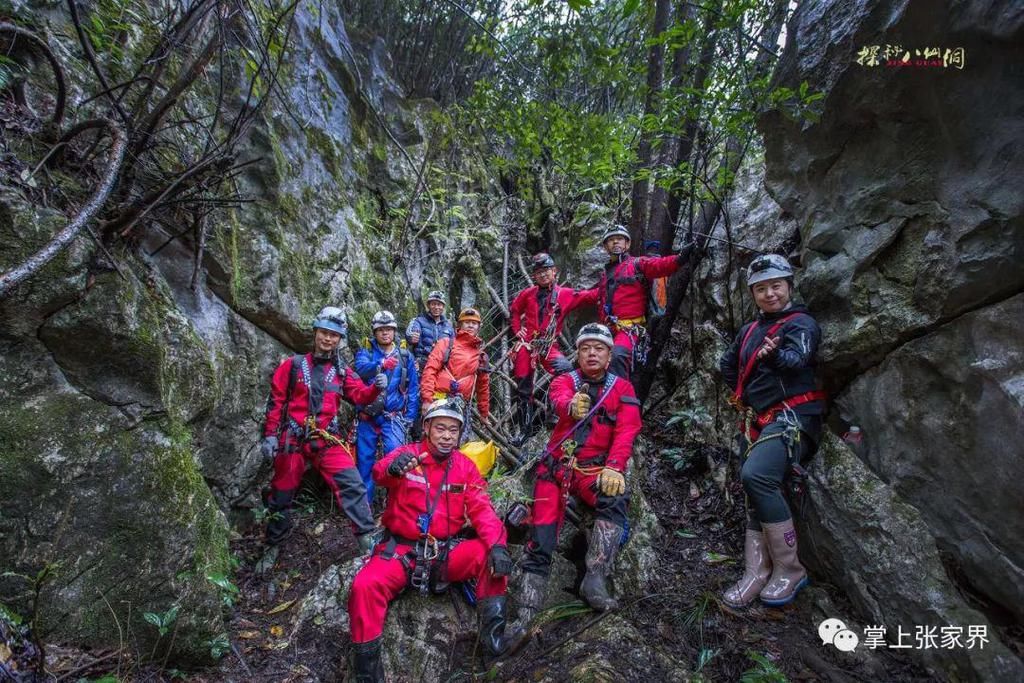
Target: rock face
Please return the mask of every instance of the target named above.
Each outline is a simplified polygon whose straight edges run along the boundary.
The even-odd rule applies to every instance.
[[[815,554],[833,576],[841,576],[858,606],[879,619],[935,625],[956,603],[932,544],[961,572],[952,577],[1021,620],[1024,584],[1021,520],[1024,502],[1010,483],[1022,476],[1022,361],[1020,348],[1024,273],[1024,199],[1015,189],[1024,180],[1023,93],[1004,66],[1020,61],[1024,13],[1011,2],[955,3],[943,12],[917,2],[829,2],[800,4],[788,28],[791,39],[776,71],[775,85],[824,93],[819,121],[800,124],[776,109],[758,122],[766,143],[767,185],[781,207],[800,226],[803,272],[797,286],[824,329],[823,372],[845,422],[861,425],[867,435],[864,462],[891,503],[823,523],[815,534],[815,546],[834,548]],[[931,68],[871,66],[856,63],[862,48],[898,44],[911,51],[931,46],[964,49],[965,65]],[[987,651],[985,656],[929,662],[948,677],[963,680],[1020,678],[1020,661]],[[832,510],[857,504],[856,489],[824,490]],[[926,595],[908,595],[904,584],[922,572],[931,577]],[[913,525],[888,526],[887,515],[901,516],[900,509],[916,517]],[[858,555],[864,558],[863,569],[840,568]]]
[[[812,488],[806,519],[806,533],[801,533],[801,557],[814,559],[811,568],[841,585],[869,625],[885,625],[889,642],[896,642],[900,627],[912,640],[915,626],[961,626],[965,639],[970,625],[987,625],[990,641],[984,648],[922,649],[916,653],[936,675],[953,680],[1020,680],[1024,675],[1024,663],[994,637],[993,629],[984,615],[967,605],[946,574],[924,515],[902,499],[897,490],[883,482],[835,435],[827,432],[817,457],[810,469]]]
[[[964,315],[891,353],[882,364],[856,379],[838,400],[841,413],[860,424],[867,436],[863,453],[866,463],[904,499],[921,510],[940,548],[956,558],[973,586],[1024,620],[1024,569],[1019,562],[1024,555],[1024,537],[1021,533],[1024,500],[1010,483],[1024,478],[1024,347],[1024,294]]]
[[[353,335],[368,333],[362,325],[377,308],[388,307],[407,317],[416,305],[410,277],[422,282],[424,266],[415,252],[399,271],[386,262],[394,250],[374,232],[386,202],[407,201],[416,168],[387,139],[384,124],[414,158],[421,155],[427,104],[407,101],[387,72],[388,57],[380,41],[351,41],[337,7],[299,7],[296,14],[296,50],[285,78],[294,109],[258,119],[239,159],[263,157],[238,179],[241,193],[259,200],[212,225],[197,288],[192,287],[192,246],[150,227],[135,250],[124,249],[113,263],[86,233],[0,305],[0,571],[33,577],[49,566],[39,605],[43,638],[107,647],[130,637],[142,653],[162,652],[156,628],[143,618],[178,606],[173,662],[209,657],[209,641],[224,631],[219,590],[209,578],[229,575],[226,515],[258,505],[258,490],[269,475],[255,446],[271,372],[281,359],[310,345],[309,321],[324,303],[354,304]],[[0,271],[22,262],[67,222],[65,216],[4,187],[0,189]],[[23,2],[12,12],[25,12],[67,64],[71,104],[93,93],[82,90],[92,72],[74,56],[79,50],[67,12]],[[31,611],[31,583],[10,575],[0,580],[4,601],[23,614]]]
[[[148,653],[170,646],[144,618],[146,612],[161,614],[178,605],[178,635],[173,644],[178,658],[197,660],[209,655],[207,642],[223,631],[219,590],[206,578],[228,575],[227,523],[213,498],[195,456],[195,422],[210,411],[217,394],[213,366],[188,319],[177,312],[161,279],[140,279],[134,271],[97,273],[86,288],[85,249],[79,243],[0,305],[0,440],[4,445],[0,461],[0,569],[20,575],[2,578],[2,592],[8,605],[25,614],[32,612],[33,577],[43,576],[38,616],[42,636],[101,646],[120,642],[127,634]],[[60,219],[7,194],[2,201],[0,232],[5,266],[46,238],[47,228]],[[23,229],[38,219],[39,231]]]
[[[796,88],[805,80],[811,92],[825,93],[822,116],[816,124],[800,125],[776,110],[764,116],[759,125],[765,136],[769,189],[802,228],[806,300],[830,329],[823,353],[834,372],[853,373],[878,363],[892,348],[941,322],[1015,294],[1024,288],[1024,217],[1024,199],[1016,189],[1024,178],[1021,109],[1024,93],[1012,86],[1004,65],[1019,60],[1024,15],[1016,2],[955,3],[942,13],[916,2],[861,1],[802,4],[789,25],[792,38],[776,70],[776,84]],[[855,62],[861,49],[873,45],[901,45],[912,50],[937,45],[966,50],[964,68],[865,67]]]

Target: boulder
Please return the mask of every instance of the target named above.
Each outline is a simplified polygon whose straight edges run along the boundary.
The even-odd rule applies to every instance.
[[[383,650],[384,667],[393,680],[444,680],[449,664],[453,643],[467,641],[471,646],[477,630],[475,609],[464,600],[457,587],[443,596],[422,596],[411,590],[404,593],[391,603],[385,624]],[[316,586],[302,602],[291,630],[293,641],[310,638],[341,638],[347,640],[351,637],[347,603],[353,579],[366,560],[357,558],[343,564],[330,566],[321,576]],[[348,670],[345,662],[342,670]]]
[[[178,612],[172,656],[179,662],[205,660],[210,656],[207,642],[224,631],[220,591],[207,577],[226,577],[229,572],[228,526],[201,476],[195,457],[192,430],[170,413],[143,417],[101,402],[72,386],[39,341],[0,342],[0,442],[6,444],[0,457],[0,499],[5,501],[0,523],[0,590],[14,609],[26,615],[35,612],[41,638],[52,641],[67,641],[100,647],[130,640],[140,653],[161,652],[170,645],[145,618],[146,613],[164,614],[176,605]],[[32,601],[34,582],[42,588],[39,601]]]
[[[902,498],[923,512],[922,517],[941,550],[955,559],[965,583],[1004,606],[1020,620],[1024,620],[1024,536],[1021,521],[1024,517],[1024,499],[1012,483],[1024,477],[1024,350],[1024,293],[1002,302],[966,314],[892,351],[880,365],[858,377],[837,400],[842,417],[860,425],[866,437],[860,451],[867,465]]]
[[[1003,65],[1017,61],[1024,16],[1015,2],[961,3],[936,11],[922,3],[832,0],[798,6],[789,24],[789,40],[775,72],[774,85],[824,94],[819,120],[807,122],[778,107],[762,116],[758,125],[765,139],[768,188],[801,228],[805,270],[801,289],[827,331],[822,353],[838,382],[879,362],[892,348],[943,321],[1019,292],[1024,286],[1024,197],[1012,189],[1024,182],[1024,122],[1019,115],[1024,97]],[[857,61],[865,47],[899,45],[911,50],[937,45],[947,49],[964,48],[965,65],[924,69],[862,65]]]
[[[995,629],[984,615],[966,603],[948,577],[923,514],[902,500],[893,488],[880,479],[835,435],[826,431],[818,456],[809,469],[811,480],[809,502],[800,535],[800,555],[814,573],[826,576],[844,590],[868,625],[885,626],[889,643],[897,642],[898,629],[913,635],[916,627],[960,626],[966,639],[969,626],[986,626],[989,640],[983,647],[908,649],[937,677],[958,681],[1021,680],[1024,676],[1024,663],[997,639]]]

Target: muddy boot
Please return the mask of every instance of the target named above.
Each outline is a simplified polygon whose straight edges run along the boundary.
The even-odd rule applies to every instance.
[[[522,576],[522,583],[519,590],[518,601],[519,606],[516,619],[507,629],[508,652],[515,652],[528,640],[530,624],[543,604],[548,577],[543,575],[525,571]]]
[[[752,529],[747,529],[745,540],[745,570],[741,579],[723,594],[723,602],[732,608],[739,608],[746,607],[755,600],[768,581],[771,571],[771,563],[763,533]]]
[[[479,623],[479,640],[482,646],[485,660],[491,660],[499,657],[507,651],[509,643],[505,635],[507,619],[506,614],[506,595],[478,599],[477,608]]]
[[[623,528],[607,520],[597,519],[594,524],[585,561],[587,570],[580,589],[583,598],[590,606],[599,611],[607,611],[618,608],[618,603],[609,592],[607,582],[623,533]]]
[[[290,516],[290,509],[294,491],[271,491],[267,501],[268,520],[265,533],[265,541],[267,545],[276,546],[286,539],[291,533],[293,526]]]
[[[383,664],[381,658],[381,652],[382,636],[365,643],[356,643],[352,644],[354,682],[359,683],[385,683]]]
[[[807,573],[798,558],[796,533],[792,519],[783,522],[768,524],[762,523],[762,527],[773,568],[769,581],[760,592],[760,599],[766,606],[781,606],[787,604],[793,600],[797,592],[808,583]]]

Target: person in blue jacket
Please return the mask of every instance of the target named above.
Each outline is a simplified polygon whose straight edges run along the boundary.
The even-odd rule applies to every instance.
[[[415,359],[409,351],[395,341],[398,329],[397,320],[391,312],[384,310],[376,313],[371,322],[374,339],[356,353],[354,365],[356,371],[364,381],[378,383],[381,392],[373,402],[363,405],[357,404],[358,417],[357,436],[357,467],[367,488],[367,500],[372,503],[375,489],[371,471],[377,459],[378,446],[383,445],[382,454],[386,454],[405,443],[409,427],[417,420],[419,413],[419,383]]]
[[[413,349],[420,372],[423,368],[430,353],[438,341],[444,338],[454,339],[455,333],[454,326],[444,314],[446,305],[444,294],[438,290],[429,292],[426,304],[427,311],[413,319],[409,324],[405,332],[407,342]]]

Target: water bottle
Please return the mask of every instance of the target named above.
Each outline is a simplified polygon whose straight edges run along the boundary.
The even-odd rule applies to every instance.
[[[850,425],[848,431],[843,435],[842,440],[847,443],[850,447],[859,457],[863,457],[863,445],[864,437],[863,433],[858,425]]]

